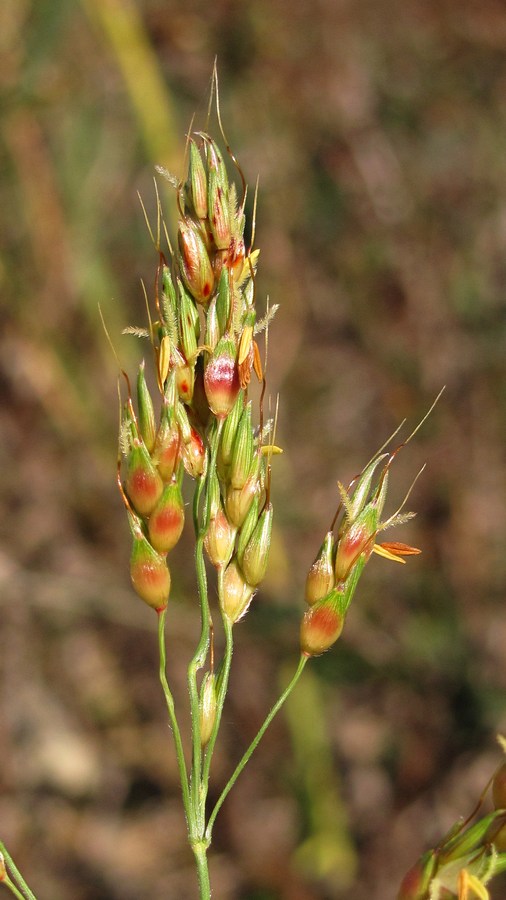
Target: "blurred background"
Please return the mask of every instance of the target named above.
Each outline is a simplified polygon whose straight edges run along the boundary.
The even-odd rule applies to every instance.
[[[130,538],[116,485],[117,369],[99,320],[99,303],[124,366],[133,372],[145,348],[119,332],[128,324],[145,324],[141,278],[151,288],[157,263],[136,193],[154,215],[154,164],[182,174],[184,142],[192,115],[205,117],[213,62],[218,57],[222,113],[228,138],[251,185],[260,179],[256,243],[261,249],[257,296],[282,305],[270,333],[269,390],[281,396],[278,440],[286,452],[275,461],[276,528],[269,576],[238,634],[230,694],[216,761],[213,792],[224,783],[296,664],[304,578],[337,506],[337,479],[347,484],[404,417],[413,428],[444,384],[447,390],[418,436],[395,460],[387,513],[395,510],[424,461],[428,466],[408,501],[418,518],[387,536],[423,548],[404,568],[374,557],[362,580],[342,638],[332,651],[311,663],[292,701],[273,726],[220,813],[210,868],[218,900],[390,900],[418,853],[437,842],[459,815],[468,815],[500,757],[494,734],[506,728],[506,459],[506,10],[500,0],[315,0],[187,0],[4,0],[0,7],[0,497],[1,501],[0,594],[0,833],[40,900],[183,900],[197,897],[196,881],[186,839],[173,751],[157,676],[156,617],[131,591],[128,570]],[[169,668],[178,702],[185,707],[185,669],[198,628],[189,528],[172,556],[174,584],[169,620]],[[159,183],[168,219],[174,213],[174,195]],[[498,881],[492,897],[505,896]]]

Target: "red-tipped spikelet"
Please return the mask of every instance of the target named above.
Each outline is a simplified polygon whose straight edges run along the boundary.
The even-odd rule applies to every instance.
[[[184,526],[184,506],[180,486],[176,480],[166,485],[159,501],[149,518],[148,527],[149,540],[156,551],[161,554],[167,554],[178,542]]]
[[[397,896],[397,900],[428,900],[429,895],[430,883],[435,872],[436,867],[436,858],[433,851],[429,851],[428,853],[421,857],[405,875],[400,886]]]
[[[338,541],[335,565],[335,576],[336,582],[344,581],[363,552],[367,559],[372,553],[378,526],[378,518],[376,508],[371,502],[352,524],[348,526]]]
[[[210,410],[219,418],[225,419],[231,411],[239,394],[240,384],[236,356],[235,346],[232,340],[228,338],[222,338],[218,343],[205,369],[204,378],[205,391]]]
[[[176,360],[175,375],[176,386],[178,395],[181,401],[186,404],[191,404],[193,398],[195,374],[194,369],[194,365],[188,363],[186,357],[178,349],[173,350],[174,359]]]
[[[170,574],[165,558],[159,555],[143,534],[137,525],[134,530],[133,544],[130,565],[130,571],[133,587],[142,600],[157,611],[161,611],[167,606],[171,583]]]
[[[300,636],[301,651],[307,656],[311,657],[320,655],[330,648],[340,636],[344,625],[344,615],[342,611],[342,593],[335,589],[330,592],[327,596],[319,600],[305,612],[301,623]]]
[[[153,456],[153,460],[156,464],[159,474],[164,482],[169,482],[174,474],[180,458],[181,442],[180,431],[177,422],[173,421],[171,425],[168,421],[162,421],[157,434]]]
[[[306,579],[305,590],[305,599],[308,604],[312,605],[327,595],[333,588],[335,583],[334,572],[333,552],[334,548],[334,540],[332,532],[328,532],[323,542],[319,552],[310,568]]]
[[[226,568],[223,578],[223,590],[220,599],[220,603],[222,611],[231,624],[235,623],[245,614],[254,595],[254,588],[247,583],[236,561],[232,560]]]
[[[214,275],[205,244],[199,229],[188,217],[179,222],[178,243],[180,253],[179,260],[181,275],[187,289],[197,302],[205,306],[209,302],[214,286]]]
[[[131,503],[135,511],[143,516],[149,515],[156,505],[163,491],[163,484],[162,479],[153,462],[144,444],[136,439],[128,456],[127,463],[126,490]]]
[[[229,521],[223,509],[220,505],[215,514],[211,516],[209,526],[204,541],[205,548],[212,564],[217,568],[222,568],[228,564],[233,553],[237,530]]]

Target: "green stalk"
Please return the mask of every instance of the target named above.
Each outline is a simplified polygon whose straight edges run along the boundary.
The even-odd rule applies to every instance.
[[[6,874],[4,879],[1,883],[19,900],[25,900],[27,895],[21,893],[16,886]]]
[[[200,709],[197,673],[204,666],[210,645],[210,614],[204,554],[204,539],[208,528],[210,515],[209,492],[206,492],[201,524],[199,520],[199,508],[202,491],[208,479],[215,471],[218,445],[223,422],[219,419],[209,437],[209,443],[211,450],[205,475],[201,480],[195,491],[193,513],[196,536],[195,559],[197,581],[201,612],[201,632],[196,651],[188,667],[188,683],[192,728],[192,757],[191,796],[190,840],[192,847],[195,840],[202,841],[205,828],[205,805],[206,793],[202,785],[202,752],[200,726]]]
[[[21,890],[17,886],[11,879],[7,873],[1,883],[9,889],[14,896],[21,900],[36,900],[35,896],[26,883],[24,879],[14,863],[3,842],[0,842],[0,852],[4,858],[8,868]]]
[[[208,843],[211,843],[212,831],[216,817],[224,801],[258,745],[268,727],[287,699],[296,685],[308,660],[307,656],[301,654],[295,674],[271,710],[255,737],[244,754],[222,792],[210,816],[206,830],[206,838]]]
[[[203,551],[204,547],[204,534],[202,533],[197,537],[195,553],[195,559],[198,587],[201,609],[201,636],[196,652],[188,667],[188,683],[192,728],[192,742],[193,746],[192,761],[191,793],[192,809],[192,826],[191,838],[202,840],[205,824],[205,812],[201,794],[201,773],[202,753],[200,729],[200,707],[197,680],[197,672],[204,666],[208,651],[210,640],[210,614],[207,590],[207,581]]]
[[[206,749],[203,768],[202,779],[202,787],[204,795],[204,803],[207,796],[212,757],[218,734],[227,692],[233,652],[233,636],[232,632],[233,626],[227,618],[223,616],[223,625],[226,641],[223,662],[223,668],[219,679],[220,683],[217,700],[216,716],[211,735]],[[223,579],[223,567],[218,570],[218,591],[221,603]]]
[[[197,868],[199,887],[199,892],[200,900],[211,900],[211,891],[207,855],[208,844],[201,841],[196,841],[192,846]]]
[[[159,654],[160,665],[159,668],[159,676],[166,702],[172,729],[180,778],[185,814],[188,822],[190,821],[191,811],[190,796],[187,772],[181,735],[175,712],[174,700],[168,684],[166,673],[166,654],[165,631],[166,608],[159,614],[158,621],[158,632]]]

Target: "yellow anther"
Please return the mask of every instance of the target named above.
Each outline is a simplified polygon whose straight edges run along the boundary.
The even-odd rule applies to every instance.
[[[379,544],[375,544],[373,547],[373,552],[382,557],[389,560],[405,564],[406,560],[388,550],[384,547]]]
[[[251,346],[253,334],[253,330],[252,326],[246,326],[242,332],[240,339],[238,353],[238,364],[240,365],[247,359]]]
[[[275,455],[279,455],[283,453],[283,449],[275,445],[263,445],[261,448],[261,453],[266,456]]]
[[[167,377],[169,371],[171,356],[171,342],[168,335],[164,335],[161,340],[158,357],[158,367],[161,386],[163,385]]]
[[[488,891],[484,884],[474,875],[470,874],[467,869],[463,869],[459,874],[458,881],[458,900],[471,900],[472,897],[476,897],[479,900],[490,900],[490,896]]]

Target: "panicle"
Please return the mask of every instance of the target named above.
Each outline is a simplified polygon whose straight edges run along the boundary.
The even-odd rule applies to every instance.
[[[506,815],[505,810],[496,810],[475,821],[473,825],[468,825],[469,820],[454,825],[438,847],[423,854],[404,876],[397,894],[397,900],[432,900],[432,898],[447,898],[451,900],[471,896],[468,891],[472,889],[472,895],[484,899],[490,896],[486,888],[487,883],[505,868],[506,858],[502,851],[500,835],[505,827]]]
[[[161,397],[159,416],[147,386],[144,362],[140,366],[137,381],[137,419],[129,397],[122,427],[125,461],[125,483],[120,485],[129,518],[136,523],[131,564],[132,583],[144,600],[159,610],[167,602],[171,579],[165,558],[179,540],[184,526],[183,482],[185,473],[199,483],[198,517],[208,557],[219,573],[219,602],[224,616],[233,624],[244,614],[266,571],[272,532],[273,510],[266,484],[267,466],[253,421],[253,408],[248,396],[251,372],[265,385],[258,347],[254,339],[257,251],[245,248],[244,196],[238,204],[236,186],[229,178],[224,157],[217,143],[208,134],[198,133],[189,137],[187,176],[178,189],[179,222],[174,250],[169,242],[170,261],[159,251],[155,296],[156,314],[149,329],[155,358],[155,374]],[[206,696],[213,678],[204,679]],[[264,414],[260,405],[258,416],[261,423]]]
[[[374,550],[386,558],[404,562],[402,557],[418,553],[418,549],[402,544],[375,544],[378,533],[385,525],[394,524],[398,517],[392,517],[383,524],[380,519],[387,493],[389,467],[395,454],[378,454],[352,483],[353,490],[351,494],[340,484],[341,501],[333,522],[306,577],[305,598],[310,607],[304,614],[301,627],[301,650],[309,656],[324,652],[338,639],[343,627],[346,614],[365,566]],[[378,464],[389,457],[377,476]]]

